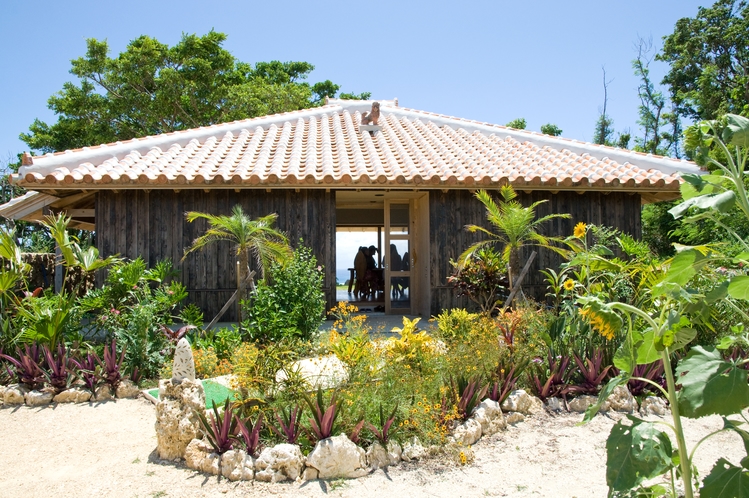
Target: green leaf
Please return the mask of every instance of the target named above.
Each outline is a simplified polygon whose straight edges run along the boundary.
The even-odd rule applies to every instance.
[[[672,260],[666,275],[664,282],[673,283],[683,286],[693,277],[702,266],[707,263],[707,257],[700,251],[693,248],[689,248],[678,253]]]
[[[735,192],[728,190],[718,194],[709,194],[697,196],[684,201],[668,211],[673,217],[677,219],[684,215],[690,208],[707,209],[714,209],[722,213],[726,213],[734,207],[736,200]]]
[[[728,294],[732,297],[736,299],[749,300],[749,276],[741,275],[739,276],[735,276],[731,279],[727,289]]]
[[[683,386],[678,394],[679,406],[682,411],[682,415],[692,419],[712,414],[727,415],[737,413],[749,405],[749,386],[747,382],[747,371],[740,368],[724,360],[718,350],[714,348],[707,349],[702,346],[695,346],[679,364],[676,370],[677,382]]]
[[[743,116],[732,114],[725,114],[726,126],[723,131],[723,140],[728,143],[729,142],[733,145],[741,147],[749,147],[749,119]]]
[[[700,493],[700,498],[726,498],[749,497],[749,473],[740,467],[734,466],[724,458],[720,458],[716,463],[709,475],[705,477]]]
[[[619,491],[624,491],[632,489],[644,481],[664,473],[672,467],[672,448],[670,440],[666,434],[658,429],[655,424],[643,421],[628,414],[627,418],[633,425],[623,425],[623,420],[614,425],[606,442],[607,456],[607,464],[606,479],[610,490]]]
[[[742,439],[747,455],[749,455],[749,432],[739,427],[745,422],[737,420],[733,420],[723,417],[723,423],[724,421],[723,429],[735,431]]]
[[[628,340],[624,340],[616,352],[613,359],[613,363],[616,368],[622,371],[630,373],[633,372],[634,368],[637,364],[637,359],[636,350]],[[633,332],[633,342],[637,346],[637,340],[634,336],[637,332]]]
[[[705,296],[705,300],[710,304],[714,303],[726,297],[728,289],[729,281],[724,281],[714,288]]]
[[[641,335],[641,342],[637,348],[637,355],[636,360],[638,365],[649,364],[661,358],[660,352],[657,348],[655,333],[652,328],[648,328],[646,332]]]

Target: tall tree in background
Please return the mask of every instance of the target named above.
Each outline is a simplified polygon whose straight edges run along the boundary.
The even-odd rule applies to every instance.
[[[669,63],[670,69],[662,82],[670,87],[671,97],[680,115],[692,119],[714,119],[725,113],[749,115],[749,7],[745,0],[718,0],[711,8],[700,7],[695,18],[683,18],[677,21],[674,33],[664,37],[664,47],[657,59]]]
[[[157,134],[321,105],[326,96],[334,97],[341,87],[328,80],[313,84],[304,81],[315,67],[307,62],[262,62],[252,65],[238,60],[221,45],[227,39],[225,34],[212,31],[203,36],[186,35],[172,48],[148,36],[142,36],[133,41],[115,58],[109,57],[108,42],[88,39],[86,56],[72,60],[71,73],[80,79],[80,84],[69,82],[48,100],[48,105],[59,117],[57,122],[51,125],[36,119],[21,139],[32,149],[44,153]],[[369,98],[369,93],[359,95],[343,94],[344,98]]]
[[[597,144],[623,148],[628,148],[629,142],[631,137],[628,132],[621,133],[615,138],[615,131],[613,127],[613,119],[607,113],[608,91],[608,86],[613,80],[607,80],[605,68],[602,67],[603,76],[604,100],[602,108],[598,119],[596,125],[593,138],[593,142]]]
[[[505,126],[510,128],[522,130],[526,129],[527,123],[525,119],[526,118],[517,118],[507,123]]]
[[[635,75],[639,77],[638,95],[640,100],[638,124],[641,128],[642,136],[636,137],[634,150],[678,158],[680,157],[680,139],[682,131],[680,119],[678,113],[669,111],[667,107],[667,101],[662,92],[657,89],[650,78],[650,71],[649,67],[652,60],[653,46],[652,39],[645,40],[640,38],[636,44],[637,56],[632,63]]]

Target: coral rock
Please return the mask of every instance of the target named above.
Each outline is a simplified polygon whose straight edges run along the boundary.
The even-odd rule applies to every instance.
[[[421,444],[418,439],[419,438],[414,437],[410,442],[406,442],[402,447],[402,451],[401,458],[403,461],[410,462],[414,460],[418,460],[423,458],[426,454],[426,450]]]
[[[110,400],[114,399],[110,385],[104,385],[97,388],[95,394],[95,400],[98,402]]]
[[[652,415],[665,416],[668,410],[667,404],[663,398],[653,396],[649,396],[643,400],[640,408],[640,412],[642,416]]]
[[[469,419],[455,428],[451,437],[452,440],[466,446],[474,444],[475,442],[479,440],[482,434],[482,428],[479,422],[474,419]]]
[[[25,394],[30,391],[23,386],[18,384],[12,384],[7,386],[3,395],[3,401],[5,405],[21,405],[25,403]]]
[[[355,478],[368,474],[366,455],[364,450],[349,440],[346,434],[337,436],[318,441],[315,447],[307,458],[307,466],[317,468],[320,479],[335,478]]]
[[[242,450],[230,450],[221,455],[221,474],[226,478],[232,481],[245,480],[252,480],[254,475],[254,463],[252,457]]]
[[[556,397],[551,397],[546,400],[546,406],[549,411],[559,412],[564,410],[564,406],[562,400]]]
[[[514,425],[525,420],[525,416],[521,413],[517,412],[510,412],[505,415],[505,420],[506,424],[513,425]]]
[[[638,408],[636,399],[634,398],[626,387],[621,385],[616,387],[607,400],[610,406],[610,410],[625,413],[634,413]]]
[[[80,403],[87,402],[91,399],[92,393],[87,389],[76,387],[75,388],[71,388],[61,392],[54,396],[53,401],[56,403]]]
[[[506,428],[506,423],[500,406],[497,402],[488,398],[484,400],[474,409],[472,417],[480,424],[482,433],[484,435],[491,435]]]
[[[520,389],[511,392],[507,398],[502,402],[501,409],[505,412],[518,412],[527,415],[533,415],[543,411],[543,403],[537,397],[529,395],[525,390]]]
[[[291,364],[290,366],[280,370],[276,373],[275,380],[281,387],[288,378],[288,372],[293,372],[306,381],[308,385],[314,388],[330,389],[337,387],[348,380],[348,374],[345,365],[333,354],[321,357],[302,359]]]
[[[367,464],[370,469],[373,470],[399,464],[400,463],[402,451],[399,444],[394,441],[388,441],[387,448],[382,446],[379,442],[375,442],[367,449],[366,454]]]
[[[116,393],[116,398],[135,398],[140,394],[140,390],[137,385],[130,380],[126,379],[121,382],[117,388]]]
[[[302,480],[306,481],[315,480],[319,478],[319,473],[316,468],[310,467],[306,467],[304,471],[302,476]]]
[[[184,457],[186,448],[191,441],[199,435],[200,422],[198,414],[205,414],[205,395],[200,381],[185,380],[178,384],[174,384],[171,380],[160,380],[159,401],[156,406],[156,421],[155,426],[157,437],[157,448],[160,458],[168,460],[176,460]]]
[[[25,401],[28,406],[40,406],[49,405],[53,401],[54,395],[52,392],[49,392],[33,390],[25,393]]]
[[[172,383],[177,384],[184,380],[195,381],[195,367],[192,349],[186,338],[183,338],[179,340],[175,349],[173,366],[172,369]]]
[[[568,407],[570,411],[578,413],[584,413],[589,406],[593,405],[597,402],[598,398],[597,396],[587,395],[582,395],[575,398],[568,402]],[[601,407],[601,411],[608,411],[608,401]]]
[[[277,445],[271,448],[265,448],[255,462],[255,479],[259,481],[270,482],[278,482],[288,480],[295,480],[300,477],[304,468],[305,459],[301,452],[299,446],[285,443]]]

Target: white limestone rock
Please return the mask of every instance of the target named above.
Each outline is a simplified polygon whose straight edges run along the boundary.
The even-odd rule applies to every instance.
[[[488,398],[484,400],[474,409],[472,417],[480,424],[482,435],[486,435],[489,436],[506,428],[506,424],[499,403]]]
[[[25,402],[25,394],[30,391],[22,385],[18,384],[12,384],[7,386],[3,395],[3,401],[5,405],[23,405]]]
[[[401,459],[404,461],[409,462],[422,459],[427,454],[426,450],[420,442],[415,436],[411,441],[404,443],[402,447]]]
[[[90,390],[78,387],[74,387],[63,391],[54,396],[53,401],[56,403],[82,403],[87,402],[91,399],[92,395]]]
[[[609,397],[607,401],[610,407],[610,410],[625,413],[633,413],[639,409],[636,400],[625,386],[620,385],[616,387]]]
[[[185,337],[179,340],[175,349],[174,360],[172,370],[172,382],[177,384],[184,380],[195,381],[195,368],[193,355],[191,345]]]
[[[581,395],[576,397],[568,402],[568,407],[571,412],[582,413],[586,411],[588,407],[596,403],[598,397],[589,395]]]
[[[402,449],[399,443],[393,440],[389,440],[387,444],[387,450],[391,465],[397,465],[401,461],[402,453]]]
[[[482,430],[480,423],[474,419],[469,419],[457,426],[454,430],[450,439],[465,446],[468,446],[473,444],[481,438]]]
[[[279,482],[287,480],[295,480],[300,477],[304,468],[305,458],[301,452],[299,446],[285,443],[269,448],[265,448],[260,455],[255,461],[255,479],[259,481],[268,482]]]
[[[252,480],[254,476],[254,463],[252,457],[242,450],[230,450],[221,455],[221,474],[231,481],[248,480]]]
[[[546,400],[546,406],[549,411],[560,412],[564,410],[563,400],[559,398],[555,397],[551,397]]]
[[[525,416],[519,412],[508,412],[504,417],[506,424],[510,425],[514,425],[525,420]]]
[[[537,397],[530,395],[524,390],[520,389],[511,392],[507,398],[502,402],[501,409],[505,412],[517,412],[526,415],[533,415],[543,411],[543,403]]]
[[[368,474],[366,454],[364,450],[348,439],[345,433],[337,436],[318,441],[314,449],[307,457],[307,466],[317,468],[320,479],[337,478],[356,478]]]
[[[212,453],[212,449],[210,445],[202,440],[195,437],[187,446],[184,455],[186,466],[194,470],[203,471],[203,461]]]
[[[205,415],[205,396],[203,387],[199,380],[185,380],[178,384],[174,384],[171,380],[161,380],[159,384],[159,401],[156,406],[156,421],[155,426],[157,438],[157,450],[161,459],[170,460],[177,460],[183,458],[188,444],[201,434],[199,414]]]
[[[291,374],[303,378],[310,387],[316,390],[319,387],[323,389],[331,389],[339,386],[348,380],[348,373],[344,364],[339,360],[335,354],[318,357],[302,359],[294,362],[277,372],[275,378],[277,384],[282,387]]]
[[[136,398],[140,394],[140,390],[138,386],[129,379],[126,379],[121,381],[116,391],[116,397],[121,399],[124,398]]]
[[[102,385],[96,389],[94,398],[97,402],[106,401],[114,399],[111,387],[108,385]]]
[[[33,390],[26,393],[24,397],[27,405],[32,407],[49,405],[53,401],[54,395],[52,392]]]
[[[653,396],[648,396],[643,400],[640,408],[640,412],[642,416],[654,415],[660,416],[664,416],[667,414],[668,408],[666,403],[664,399],[659,397]]]
[[[315,480],[319,478],[319,473],[316,468],[310,467],[306,467],[304,470],[302,477],[302,480],[306,481]]]

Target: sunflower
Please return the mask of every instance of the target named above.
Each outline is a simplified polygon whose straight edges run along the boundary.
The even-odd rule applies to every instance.
[[[564,290],[569,291],[573,290],[575,286],[575,284],[574,280],[570,279],[568,279],[563,283]]]
[[[579,238],[583,238],[585,235],[587,230],[587,226],[584,222],[580,222],[575,225],[573,233],[574,237]]]

